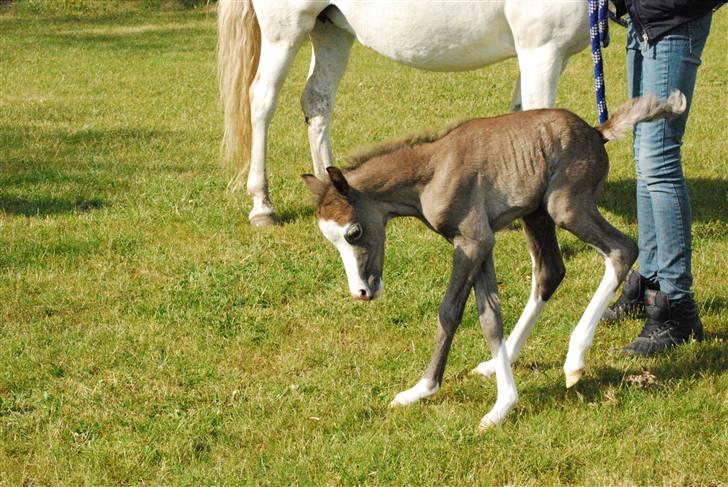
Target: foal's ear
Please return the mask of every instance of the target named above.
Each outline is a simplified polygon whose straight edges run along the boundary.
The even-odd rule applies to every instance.
[[[319,197],[325,191],[326,184],[313,175],[311,174],[302,174],[301,177],[304,183],[315,197]]]
[[[344,196],[348,197],[350,191],[350,187],[343,174],[337,167],[331,166],[326,168],[327,172],[332,183],[339,193]]]

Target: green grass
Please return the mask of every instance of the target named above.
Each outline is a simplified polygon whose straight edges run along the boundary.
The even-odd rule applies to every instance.
[[[447,283],[450,246],[415,221],[399,220],[389,226],[384,300],[366,305],[349,299],[339,255],[319,234],[299,174],[312,170],[298,98],[305,82],[309,49],[301,50],[284,88],[270,134],[270,169],[273,197],[286,225],[272,229],[253,229],[247,224],[248,198],[225,195],[226,182],[218,162],[221,116],[216,96],[214,12],[96,9],[82,17],[29,12],[19,7],[3,10],[0,20],[0,485],[444,484],[656,484],[725,485],[728,478],[728,356],[725,343],[728,318],[728,130],[725,123],[728,62],[725,53],[728,11],[717,14],[700,74],[683,156],[693,202],[695,289],[708,340],[647,361],[627,358],[620,351],[641,328],[637,320],[598,329],[583,382],[567,392],[561,371],[569,335],[601,277],[603,267],[596,253],[567,233],[560,234],[568,275],[548,306],[514,369],[521,400],[504,425],[481,436],[476,424],[495,400],[495,383],[466,374],[488,355],[471,299],[454,345],[443,387],[433,399],[405,409],[389,410],[386,405],[397,392],[414,384],[429,360],[438,306]],[[337,153],[465,116],[492,115],[507,111],[516,68],[514,60],[471,73],[434,74],[401,67],[357,45],[339,93],[333,136]],[[530,263],[521,232],[512,230],[498,234],[496,261],[507,330],[515,322],[530,289]],[[608,144],[613,166],[601,203],[606,215],[617,226],[636,238],[633,171],[629,140]],[[589,53],[582,53],[569,63],[557,103],[595,121]],[[608,98],[613,108],[624,99],[624,30],[613,27],[613,45],[606,52]],[[625,380],[645,370],[655,374],[660,385],[644,389]]]

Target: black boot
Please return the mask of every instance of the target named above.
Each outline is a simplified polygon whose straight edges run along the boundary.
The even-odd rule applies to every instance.
[[[631,317],[639,318],[644,316],[644,294],[647,289],[659,289],[659,285],[651,282],[634,270],[630,270],[624,281],[622,293],[615,303],[608,307],[604,314],[602,319],[607,322],[614,322],[624,318]]]
[[[673,347],[688,342],[692,336],[698,341],[702,341],[704,337],[703,328],[699,318],[696,305],[692,297],[687,297],[677,300],[669,300],[667,296],[661,292],[647,289],[645,293],[645,309],[647,316],[644,327],[638,338],[628,345],[624,350],[627,354],[641,356],[656,354],[666,351]]]

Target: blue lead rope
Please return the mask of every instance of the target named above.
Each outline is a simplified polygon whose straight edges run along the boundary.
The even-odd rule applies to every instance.
[[[605,91],[604,74],[601,47],[607,48],[609,42],[608,21],[609,17],[608,12],[608,0],[588,0],[589,8],[590,35],[594,72],[594,76],[596,101],[600,124],[604,124],[608,118],[608,112]]]

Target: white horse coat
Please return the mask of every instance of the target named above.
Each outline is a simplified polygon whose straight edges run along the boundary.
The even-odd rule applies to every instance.
[[[325,168],[333,164],[329,128],[338,84],[344,73],[354,39],[388,58],[417,68],[438,71],[458,71],[475,69],[515,56],[519,58],[520,78],[515,87],[511,106],[513,110],[553,107],[559,76],[568,58],[589,44],[588,5],[586,0],[543,1],[539,0],[429,1],[403,0],[219,0],[219,59],[220,89],[225,111],[225,132],[224,143],[226,158],[234,163],[238,174],[232,185],[240,185],[249,161],[247,188],[253,199],[253,207],[249,216],[251,223],[261,225],[276,223],[277,218],[269,197],[266,170],[267,129],[275,108],[277,97],[290,65],[306,36],[310,36],[313,52],[308,79],[301,101],[307,125],[314,170],[317,176],[325,178]]]

